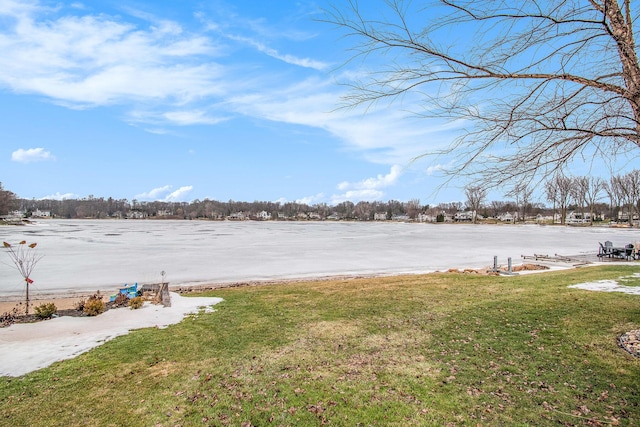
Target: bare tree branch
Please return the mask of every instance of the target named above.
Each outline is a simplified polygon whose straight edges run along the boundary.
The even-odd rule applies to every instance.
[[[352,56],[373,63],[376,70],[358,81],[349,83],[352,90],[344,99],[346,107],[369,106],[382,100],[401,101],[407,96],[422,97],[422,110],[413,112],[425,118],[448,118],[466,123],[465,130],[445,149],[433,149],[426,156],[455,156],[457,160],[452,176],[476,176],[486,186],[499,186],[524,177],[542,179],[553,176],[576,159],[592,159],[594,154],[605,160],[612,160],[624,153],[634,153],[640,146],[640,72],[634,35],[634,24],[640,13],[630,0],[580,0],[509,2],[505,0],[436,0],[419,8],[409,0],[386,0],[384,18],[366,16],[356,0],[351,0],[346,11],[336,8],[327,11],[326,20],[357,40]]]

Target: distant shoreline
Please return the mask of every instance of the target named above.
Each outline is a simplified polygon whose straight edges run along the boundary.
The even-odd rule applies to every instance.
[[[411,219],[412,218],[370,219],[364,220],[356,218],[316,218],[312,217],[306,218],[288,218],[264,219],[259,217],[249,216],[242,218],[225,217],[221,218],[210,218],[204,217],[188,218],[176,216],[148,216],[141,218],[95,217],[73,218],[66,218],[55,216],[49,217],[11,218],[0,218],[0,225],[16,226],[32,224],[41,221],[45,222],[52,221],[149,221],[220,222],[230,222],[234,223],[251,222],[302,223],[322,223],[326,222],[333,223],[349,223],[430,224],[443,225],[441,224],[480,225],[528,225],[574,227],[608,227],[617,228],[640,229],[640,224],[636,225],[624,222],[620,223],[612,221],[577,222],[569,220],[561,223],[548,218],[541,219],[529,218],[523,221],[506,221],[495,218],[478,218],[475,223],[469,219],[447,219],[442,221]]]
[[[39,222],[58,221],[118,221],[133,222],[156,221],[199,222],[262,223],[340,223],[393,223],[447,225],[457,224],[461,225],[496,226],[526,225],[572,227],[595,227],[635,229],[640,229],[640,225],[602,221],[592,223],[584,222],[568,222],[564,223],[530,219],[523,221],[503,221],[494,218],[478,219],[475,223],[470,220],[422,221],[415,219],[378,219],[362,220],[354,218],[344,218],[340,219],[324,218],[317,219],[313,218],[303,219],[298,218],[272,219],[246,218],[242,219],[222,218],[205,218],[201,217],[195,218],[161,217],[133,218],[117,218],[113,217],[101,218],[93,218],[89,217],[83,218],[41,217],[5,219],[0,218],[0,226],[18,226],[27,225]]]

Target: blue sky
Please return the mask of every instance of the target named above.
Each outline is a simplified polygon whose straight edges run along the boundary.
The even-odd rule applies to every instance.
[[[348,43],[333,26],[318,21],[328,4],[321,1],[119,1],[55,1],[0,0],[0,122],[0,180],[5,188],[24,198],[108,197],[144,200],[190,201],[196,199],[294,201],[335,204],[345,200],[420,200],[424,203],[462,199],[457,188],[434,194],[438,182],[430,172],[438,165],[410,161],[436,139],[446,142],[452,136],[423,121],[407,118],[401,106],[387,105],[369,111],[336,109],[346,88],[337,82],[363,71],[360,63],[346,64]]]
[[[423,204],[463,200],[463,181],[441,189],[437,171],[447,166],[431,158],[411,161],[428,150],[447,145],[459,131],[454,124],[411,118],[406,112],[411,100],[364,109],[337,109],[347,88],[340,84],[368,71],[360,61],[348,62],[350,42],[335,27],[318,21],[330,3],[339,7],[348,0],[286,0],[128,1],[108,0],[74,1],[0,0],[0,183],[21,198],[59,198],[108,197],[144,200],[190,201],[194,199],[287,201],[336,204],[342,201],[420,199]]]

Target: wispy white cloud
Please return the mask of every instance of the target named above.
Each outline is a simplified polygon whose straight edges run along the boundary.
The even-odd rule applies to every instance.
[[[24,2],[5,0],[0,11],[0,17],[8,18],[0,33],[0,48],[4,52],[0,59],[0,85],[18,93],[43,95],[61,106],[78,109],[109,105],[124,105],[132,111],[127,116],[130,122],[175,125],[182,126],[203,124],[214,125],[228,119],[227,103],[230,97],[248,93],[258,93],[271,85],[268,80],[277,78],[234,61],[228,46],[215,40],[210,34],[200,34],[187,31],[176,22],[160,19],[146,12],[124,8],[129,15],[115,17],[103,14],[64,15],[61,9],[47,8],[36,1]],[[318,70],[326,69],[326,63],[281,52],[250,36],[237,36],[235,40],[288,64]],[[136,22],[126,19],[132,16],[138,18]],[[212,108],[223,109],[217,114]]]
[[[338,195],[333,195],[331,198],[331,204],[338,204],[347,201],[355,202],[364,201],[381,200],[384,196],[385,193],[383,191],[372,189],[364,189],[362,190],[350,190]]]
[[[209,38],[185,32],[176,24],[156,25],[143,28],[106,15],[67,16],[47,13],[47,9],[33,2],[31,8],[3,7],[0,16],[14,19],[15,25],[5,24],[0,39],[0,44],[3,54],[0,58],[0,84],[18,93],[34,93],[46,96],[65,105],[76,107],[142,102],[152,100],[177,104],[219,93],[220,67],[211,61],[217,50]]]
[[[172,192],[168,195],[165,198],[166,201],[174,201],[172,202],[181,201],[185,201],[186,195],[190,193],[193,189],[193,186],[184,186],[182,187],[181,187],[177,190]]]
[[[464,124],[459,122],[438,122],[413,118],[408,111],[419,111],[418,101],[412,104],[405,100],[404,109],[373,107],[368,110],[358,109],[338,109],[343,94],[330,78],[311,77],[283,87],[230,97],[228,103],[237,113],[262,118],[268,120],[320,128],[342,141],[347,149],[360,153],[369,162],[384,164],[405,164],[426,153],[438,151],[449,145],[453,134],[460,131]]]
[[[445,172],[453,167],[455,163],[453,160],[446,164],[440,164],[430,165],[425,171],[428,176],[431,176],[436,174],[440,172]]]
[[[197,109],[191,110],[183,109],[185,110],[173,110],[164,112],[156,110],[133,110],[127,113],[126,121],[133,126],[139,126],[143,128],[148,132],[156,134],[176,134],[169,127],[176,126],[213,125],[232,119],[228,113],[226,116],[213,114],[206,111]]]
[[[312,205],[320,202],[324,200],[325,196],[323,193],[318,193],[318,194],[310,196],[300,198],[295,200],[295,203],[301,204]]]
[[[42,161],[46,161],[55,160],[55,156],[54,156],[48,151],[43,148],[32,148],[28,149],[18,149],[12,153],[11,160],[17,162],[22,163],[26,163]]]
[[[357,189],[358,190],[368,190],[384,188],[392,185],[396,183],[402,172],[402,167],[398,165],[393,165],[389,173],[385,175],[378,174],[376,177],[365,179],[355,183],[343,182],[338,185],[339,190]]]
[[[172,192],[172,185],[166,185],[161,187],[155,188],[147,192],[136,195],[133,199],[146,200],[174,202],[181,201],[186,201],[186,196],[193,190],[193,186],[184,186]]]
[[[161,135],[165,135],[172,134],[172,133],[169,129],[152,127],[145,127],[144,130],[152,134]]]
[[[204,124],[211,125],[220,123],[229,119],[228,117],[219,117],[211,116],[204,111],[199,110],[185,111],[172,111],[164,113],[163,117],[172,123],[183,126]]]
[[[320,61],[314,60],[310,58],[300,58],[290,54],[283,54],[259,41],[247,37],[232,35],[226,35],[229,39],[243,43],[253,47],[260,52],[265,54],[271,57],[292,65],[319,70],[324,70],[328,68],[330,64]]]
[[[336,187],[344,193],[332,196],[332,203],[339,203],[343,201],[378,200],[384,197],[384,192],[382,189],[395,185],[402,174],[402,167],[398,165],[393,165],[388,174],[384,175],[380,174],[375,177],[369,178],[356,182],[342,182]]]
[[[79,195],[72,193],[61,193],[57,192],[54,194],[48,195],[41,198],[41,200],[58,200],[75,199],[79,199],[80,197]]]
[[[158,200],[164,197],[168,193],[169,193],[172,187],[169,185],[165,185],[165,186],[152,189],[148,192],[138,194],[134,196],[134,199],[151,200]]]
[[[22,15],[28,13],[30,13],[34,10],[40,7],[37,0],[3,0],[1,3],[1,12],[10,15]]]

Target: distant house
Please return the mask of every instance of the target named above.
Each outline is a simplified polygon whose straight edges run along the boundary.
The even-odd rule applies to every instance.
[[[569,224],[580,224],[589,223],[591,222],[591,218],[590,213],[583,213],[572,211],[567,214],[566,219],[566,223]]]
[[[630,218],[629,212],[623,210],[619,210],[617,218],[618,218],[618,222],[629,222]],[[639,219],[637,215],[631,215],[631,221],[635,222]]]
[[[560,223],[561,221],[561,216],[559,213],[555,213],[552,215],[546,215],[538,214],[535,219],[536,219],[536,222],[541,223]]]
[[[503,222],[508,223],[512,223],[518,220],[518,216],[517,212],[511,213],[509,211],[498,216],[498,219]]]
[[[259,212],[256,217],[260,220],[271,220],[272,217],[271,214],[266,211],[262,210],[264,211]]]
[[[32,212],[32,217],[41,218],[50,218],[51,216],[51,212],[49,211],[41,211],[40,209],[36,209],[36,210]]]
[[[387,213],[374,213],[374,220],[377,221],[382,221],[387,220]]]
[[[437,216],[425,213],[419,213],[417,217],[417,221],[422,222],[436,222],[437,220]]]
[[[247,215],[242,211],[238,211],[240,212],[231,213],[227,218],[227,219],[232,220],[246,220],[248,219],[248,215]]]
[[[126,215],[127,220],[128,219],[143,219],[148,217],[148,215],[146,212],[138,210],[130,210]]]
[[[6,223],[10,223],[15,224],[21,223],[25,213],[22,211],[13,211],[8,213],[8,215],[0,215],[0,221],[2,221]]]
[[[462,212],[457,212],[454,216],[454,220],[458,222],[472,222],[475,216],[476,216],[476,212],[474,211],[460,211]]]
[[[455,215],[447,213],[446,211],[442,210],[438,216],[436,218],[436,222],[438,217],[441,217],[443,223],[444,222],[453,222],[454,220]]]

